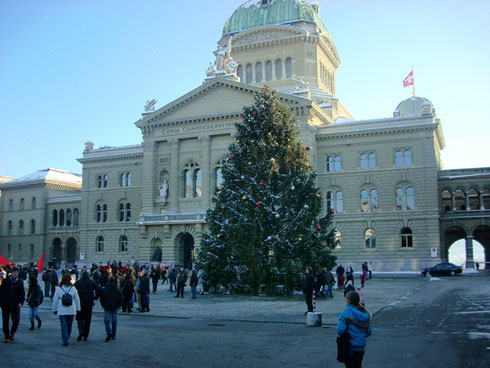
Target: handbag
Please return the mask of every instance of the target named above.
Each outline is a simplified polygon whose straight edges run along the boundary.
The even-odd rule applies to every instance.
[[[337,361],[341,362],[342,363],[350,362],[351,354],[350,337],[348,332],[346,328],[346,331],[338,336],[337,336],[336,340],[337,344]]]

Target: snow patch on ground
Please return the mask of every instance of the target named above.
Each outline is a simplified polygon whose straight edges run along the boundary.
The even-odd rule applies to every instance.
[[[469,332],[467,333],[469,337],[469,338],[474,340],[475,339],[479,339],[483,338],[490,339],[490,333],[482,332]]]

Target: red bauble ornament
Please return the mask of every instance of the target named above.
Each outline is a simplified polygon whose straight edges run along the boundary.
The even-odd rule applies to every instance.
[[[234,158],[235,156],[235,154],[232,154],[231,157]]]
[[[331,214],[335,214],[335,211],[333,210],[332,209]]]
[[[324,197],[322,196],[319,198],[324,199]]]
[[[303,151],[306,151],[306,147],[303,147]]]
[[[256,112],[253,112],[253,115],[256,115]]]
[[[274,113],[276,111],[272,110],[271,109],[271,113]]]
[[[320,231],[321,229],[320,225],[319,227],[318,225],[317,230]]]
[[[259,182],[259,186],[263,186],[263,182]]]
[[[261,202],[256,202],[256,205],[259,206],[261,205]]]
[[[221,209],[224,210],[226,209],[226,206],[221,206]]]

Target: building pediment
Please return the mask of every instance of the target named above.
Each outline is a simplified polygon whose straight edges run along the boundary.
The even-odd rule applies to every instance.
[[[207,81],[201,86],[152,113],[145,116],[134,124],[144,131],[148,128],[177,124],[177,123],[219,120],[225,117],[231,118],[241,116],[243,107],[251,105],[253,102],[254,94],[261,91],[262,87],[254,86],[219,77]],[[311,100],[309,99],[284,93],[276,92],[281,102],[293,110],[311,106]]]

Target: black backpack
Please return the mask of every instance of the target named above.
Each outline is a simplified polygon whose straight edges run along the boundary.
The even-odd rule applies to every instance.
[[[71,285],[67,292],[66,293],[63,289],[61,290],[65,292],[64,293],[61,298],[63,307],[64,306],[71,306],[73,302],[73,298],[71,294],[69,293],[72,287]]]

